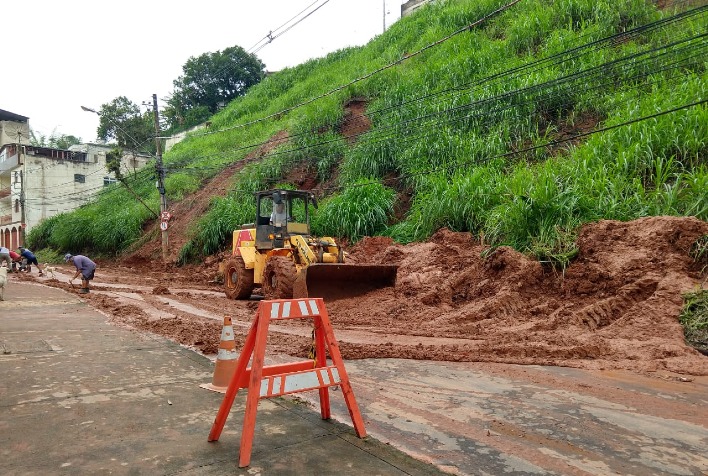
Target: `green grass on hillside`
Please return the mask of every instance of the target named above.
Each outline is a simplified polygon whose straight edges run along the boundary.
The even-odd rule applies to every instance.
[[[708,290],[704,289],[700,289],[684,295],[684,307],[679,318],[680,323],[683,325],[686,342],[708,356]]]
[[[442,226],[483,236],[494,245],[506,244],[564,267],[574,255],[574,239],[579,225],[603,218],[629,220],[648,215],[688,215],[708,219],[706,140],[708,133],[706,50],[707,6],[689,10],[658,10],[652,1],[568,0],[525,0],[473,29],[454,36],[364,80],[337,88],[420,50],[492,12],[505,3],[498,0],[459,0],[433,3],[402,19],[362,48],[348,48],[270,76],[212,118],[209,134],[196,133],[165,154],[169,198],[176,201],[225,167],[242,159],[284,129],[292,138],[237,174],[228,197],[214,199],[210,210],[194,227],[195,233],[180,254],[182,261],[207,255],[228,247],[232,229],[253,220],[253,192],[283,181],[291,169],[307,164],[327,186],[321,207],[314,213],[313,228],[317,233],[356,240],[367,234],[389,235],[400,242],[424,240]],[[137,239],[150,213],[122,189],[106,192],[97,202],[48,221],[30,233],[29,242],[76,251],[86,249],[117,253]],[[340,131],[348,100],[367,100],[367,115],[373,125],[350,146]],[[146,172],[133,185],[151,206],[157,208],[157,193]],[[411,192],[411,208],[401,220],[393,218],[399,194]]]

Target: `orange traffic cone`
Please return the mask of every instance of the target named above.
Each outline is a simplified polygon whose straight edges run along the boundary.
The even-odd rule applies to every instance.
[[[211,383],[199,385],[200,387],[217,392],[225,393],[231,379],[235,372],[238,356],[235,346],[234,333],[231,318],[225,315],[215,367],[213,378]]]

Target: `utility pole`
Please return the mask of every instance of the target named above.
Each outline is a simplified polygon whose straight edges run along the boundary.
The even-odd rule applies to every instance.
[[[386,2],[387,1],[383,0],[383,7],[382,11],[383,15],[383,33],[385,33],[386,29]]]
[[[168,262],[168,232],[167,232],[169,216],[167,213],[167,204],[165,195],[164,178],[165,174],[162,159],[160,136],[159,114],[157,104],[157,96],[153,93],[153,110],[155,127],[156,155],[156,171],[158,180],[157,185],[160,195],[161,224],[162,256],[164,264]]]
[[[23,172],[25,167],[21,156],[22,148],[21,139],[22,135],[21,131],[18,131],[18,165],[20,165],[20,207],[21,211],[20,226],[20,233],[19,246],[25,246],[26,213],[25,210],[25,178]]]

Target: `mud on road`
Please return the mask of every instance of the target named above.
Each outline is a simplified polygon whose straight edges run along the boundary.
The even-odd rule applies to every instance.
[[[689,253],[692,244],[708,232],[708,223],[693,218],[651,217],[630,222],[602,221],[585,226],[578,237],[579,254],[564,275],[505,246],[491,252],[469,234],[441,230],[425,243],[399,245],[386,238],[366,238],[349,250],[350,262],[399,265],[396,285],[355,298],[326,302],[345,359],[386,357],[458,362],[487,362],[562,366],[586,369],[622,369],[640,373],[661,371],[684,375],[708,375],[708,358],[685,344],[678,318],[683,304],[682,294],[706,285],[705,264],[695,262]],[[159,264],[134,257],[100,262],[92,294],[81,297],[106,313],[114,323],[164,335],[207,354],[216,354],[224,314],[233,318],[238,346],[243,341],[258,304],[257,296],[247,301],[227,300],[217,279],[219,257],[210,257],[201,265],[178,266]],[[311,323],[285,322],[271,327],[268,351],[305,357],[311,346]],[[35,274],[19,276],[76,292],[67,282],[71,269],[64,265],[59,279],[37,278]]]
[[[563,275],[511,249],[501,248],[491,251],[468,234],[441,230],[427,242],[401,246],[383,238],[366,238],[349,250],[351,262],[399,265],[396,287],[379,290],[361,297],[327,302],[328,311],[370,434],[406,452],[454,474],[706,474],[708,462],[702,451],[708,438],[706,402],[708,358],[685,344],[678,317],[683,305],[682,294],[706,285],[705,263],[696,263],[689,253],[693,243],[708,232],[708,223],[689,218],[655,217],[628,222],[603,221],[584,227],[578,239],[579,255]],[[113,261],[100,261],[91,294],[76,296],[103,311],[112,323],[135,330],[160,334],[213,357],[217,351],[224,315],[231,316],[240,348],[259,304],[257,296],[247,301],[228,301],[216,279],[220,256],[209,257],[203,264],[178,267],[136,255]],[[267,352],[273,358],[306,357],[311,347],[311,322],[283,321],[270,324]],[[78,293],[67,281],[74,271],[64,264],[55,279],[17,273],[12,279],[30,280]],[[350,421],[341,398],[332,398],[334,419]]]

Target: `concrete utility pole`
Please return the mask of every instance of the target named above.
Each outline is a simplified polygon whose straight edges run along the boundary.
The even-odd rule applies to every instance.
[[[167,205],[165,193],[164,180],[165,173],[162,161],[159,118],[157,103],[157,96],[153,93],[153,108],[155,128],[156,138],[155,136],[156,146],[156,171],[158,179],[158,189],[160,194],[161,226],[162,254],[163,262],[168,263],[168,247],[169,243],[167,230],[169,217],[167,213]]]
[[[385,34],[386,28],[386,2],[387,1],[383,0],[383,11],[382,9],[383,17],[383,31]]]
[[[18,149],[17,153],[18,157],[18,165],[20,165],[20,205],[21,217],[19,244],[21,246],[25,246],[26,228],[25,196],[25,189],[24,164],[22,161],[22,146],[21,141],[22,135],[21,131],[18,131]]]

